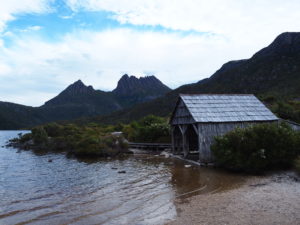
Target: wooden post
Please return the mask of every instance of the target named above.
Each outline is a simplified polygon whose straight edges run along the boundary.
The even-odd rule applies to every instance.
[[[182,149],[184,156],[184,158],[187,157],[188,153],[188,150],[186,144],[186,137],[187,125],[179,125],[180,130],[182,135]]]
[[[186,131],[185,133],[185,144],[186,142],[185,150],[186,148],[185,156],[183,157],[187,157],[188,153],[189,153],[190,147],[189,139]]]
[[[192,124],[193,127],[197,135],[199,134],[198,128],[197,124]]]
[[[183,139],[182,146],[182,151],[185,159],[187,155],[186,148],[186,139],[185,132],[183,132],[182,135],[182,141]]]
[[[199,124],[197,124],[198,136],[198,147],[199,157],[199,161],[201,164],[201,159],[202,155],[201,150],[202,152],[202,140],[201,133],[201,129]]]
[[[171,126],[171,133],[172,147],[172,153],[175,154],[175,143],[174,136],[175,126]]]

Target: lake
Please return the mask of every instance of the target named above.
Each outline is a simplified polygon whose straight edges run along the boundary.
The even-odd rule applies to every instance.
[[[207,168],[202,168],[195,166],[188,167],[184,162],[176,159],[153,155],[136,155],[114,159],[82,159],[68,158],[63,154],[40,154],[29,151],[20,151],[16,149],[3,147],[9,139],[17,136],[20,131],[0,131],[0,224],[6,225],[15,224],[110,224],[162,224],[175,218],[178,213],[176,206],[191,196],[218,192],[238,187],[245,181],[245,177]],[[198,204],[206,204],[202,202]]]

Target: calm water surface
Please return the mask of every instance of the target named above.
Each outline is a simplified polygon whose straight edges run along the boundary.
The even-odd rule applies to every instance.
[[[192,195],[212,193],[237,187],[244,181],[244,177],[225,173],[212,169],[199,168],[194,166],[186,167],[182,161],[150,155],[141,155],[111,160],[86,160],[68,159],[64,154],[49,154],[39,155],[30,151],[20,151],[2,146],[10,139],[17,136],[20,131],[0,131],[0,224],[6,225],[15,224],[114,224],[162,224],[175,218],[177,214],[175,200],[183,201]],[[117,173],[123,169],[127,173]],[[52,158],[52,162],[47,161]]]

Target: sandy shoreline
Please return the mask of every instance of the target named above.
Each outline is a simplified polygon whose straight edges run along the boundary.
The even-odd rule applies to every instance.
[[[173,221],[167,224],[172,225],[196,225],[207,224],[211,225],[218,224],[228,224],[232,225],[243,224],[249,225],[256,224],[260,225],[276,224],[285,225],[289,224],[294,225],[300,224],[300,178],[292,172],[286,172],[278,174],[261,177],[253,177],[247,180],[245,184],[238,188],[218,193],[205,195],[199,195],[189,198],[187,203],[178,204],[178,217]]]

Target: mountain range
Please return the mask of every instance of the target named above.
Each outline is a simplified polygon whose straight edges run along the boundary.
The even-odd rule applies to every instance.
[[[270,45],[254,54],[251,58],[240,60],[227,62],[209,78],[201,80],[196,83],[184,85],[174,90],[170,89],[153,76],[142,78],[137,78],[132,76],[124,75],[119,81],[116,89],[110,92],[106,92],[94,90],[92,86],[85,86],[80,80],[71,85],[57,96],[50,100],[40,107],[30,107],[9,103],[0,102],[0,129],[13,129],[31,126],[47,122],[61,120],[71,120],[81,118],[80,122],[89,122],[110,123],[129,122],[147,115],[152,114],[160,116],[168,116],[171,112],[180,93],[252,93],[258,96],[267,95],[293,100],[295,104],[299,105],[300,89],[300,32],[287,32],[279,35]]]
[[[117,86],[112,92],[105,92],[100,90],[96,90],[91,86],[87,86],[80,80],[77,81],[69,86],[58,95],[48,101],[43,105],[39,107],[31,107],[5,102],[0,102],[0,129],[16,129],[34,126],[40,124],[55,121],[69,120],[100,115],[104,115],[119,110],[127,108],[140,103],[152,100],[161,96],[170,91],[170,89],[154,76],[149,76],[138,78],[124,74],[118,82]]]
[[[168,116],[172,112],[179,94],[222,93],[226,94],[235,93],[254,94],[258,96],[274,96],[281,99],[293,101],[291,107],[296,107],[297,118],[300,118],[300,101],[300,32],[287,32],[281,34],[268,46],[255,53],[251,58],[235,61],[231,61],[226,63],[210,77],[199,81],[199,82],[182,86],[169,92],[165,95],[152,101],[137,105],[128,109],[112,113],[113,114],[90,119],[93,121],[103,123],[113,123],[128,122],[132,120],[137,119],[149,114],[161,116]]]

